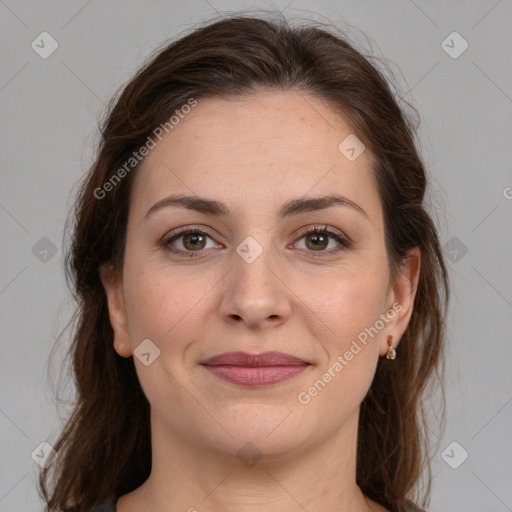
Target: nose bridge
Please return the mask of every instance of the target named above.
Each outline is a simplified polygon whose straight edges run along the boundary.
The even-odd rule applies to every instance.
[[[228,280],[223,295],[221,311],[223,315],[240,318],[248,323],[257,324],[271,317],[278,317],[283,318],[289,314],[290,307],[288,303],[284,277],[280,276],[278,261],[272,251],[273,246],[271,233],[263,231],[261,235],[247,236],[236,247],[233,256],[232,270],[229,274]]]

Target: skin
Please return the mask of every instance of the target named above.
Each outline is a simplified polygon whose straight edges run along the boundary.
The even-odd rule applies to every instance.
[[[397,279],[391,283],[385,246],[383,215],[368,149],[351,162],[337,148],[352,131],[348,123],[318,99],[293,92],[260,92],[244,99],[204,99],[148,154],[136,177],[129,214],[124,268],[119,279],[109,266],[101,269],[114,335],[114,348],[121,357],[133,357],[138,377],[151,406],[152,473],[144,485],[118,499],[117,512],[194,510],[252,512],[264,510],[295,510],[383,511],[387,510],[364,496],[356,482],[356,448],[359,407],[371,384],[379,357],[387,354],[387,335],[392,335],[395,348],[410,320],[420,267],[420,252],[412,249]],[[220,353],[239,350],[254,353],[278,350],[312,362],[307,370],[286,381],[268,387],[248,388],[222,381],[198,364],[205,359]],[[306,406],[296,398],[315,383],[360,334],[395,304],[402,307],[358,353]],[[290,198],[327,196],[337,191],[362,207],[368,217],[345,205],[278,220],[275,212]],[[180,207],[164,208],[144,219],[149,207],[171,193],[201,196],[225,202],[234,214],[219,218]],[[353,240],[353,247],[321,257],[340,245],[331,237],[317,250],[299,230],[321,224],[343,232]],[[175,249],[200,255],[188,258],[170,254],[159,242],[181,226],[198,226],[209,234],[198,251],[182,237],[171,243]],[[159,348],[161,354],[147,367],[132,353],[145,338]],[[248,235],[255,239],[264,252],[249,264],[235,250]],[[251,442],[263,456],[252,468],[242,463],[236,453]]]

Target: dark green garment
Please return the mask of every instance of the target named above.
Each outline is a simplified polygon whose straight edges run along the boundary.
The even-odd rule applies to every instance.
[[[95,507],[91,512],[115,512],[116,510],[115,504],[115,500],[109,500],[103,502]]]

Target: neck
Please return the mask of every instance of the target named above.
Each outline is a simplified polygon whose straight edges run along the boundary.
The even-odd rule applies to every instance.
[[[172,512],[179,510],[194,512],[207,509],[212,512],[259,512],[268,509],[290,512],[300,510],[330,510],[342,512],[365,512],[386,510],[365,497],[355,482],[358,409],[340,431],[317,445],[305,447],[283,454],[263,454],[262,458],[244,459],[245,463],[235,455],[231,456],[201,447],[173,433],[169,433],[160,421],[152,416],[152,470],[150,476],[143,485],[128,495],[121,497],[118,503],[118,512],[128,512],[139,510],[151,510],[155,512]]]

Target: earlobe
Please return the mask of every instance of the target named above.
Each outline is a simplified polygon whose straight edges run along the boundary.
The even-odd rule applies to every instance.
[[[132,352],[131,348],[129,344],[122,342],[118,342],[115,338],[114,343],[114,347],[117,353],[122,357],[127,358],[131,356]]]
[[[409,323],[413,311],[415,298],[419,280],[421,261],[421,253],[418,247],[411,249],[401,263],[399,274],[396,279],[391,291],[392,304],[389,305],[389,309],[393,309],[395,313],[392,320],[388,323],[387,328],[383,334],[380,345],[379,350],[380,355],[386,355],[390,348],[388,341],[390,334],[393,340],[392,346],[395,350]]]
[[[110,321],[114,334],[114,348],[119,355],[123,357],[130,357],[132,353],[131,346],[129,341],[127,317],[125,308],[123,291],[121,280],[114,270],[112,265],[103,265],[99,267],[100,278],[105,291]]]

